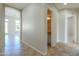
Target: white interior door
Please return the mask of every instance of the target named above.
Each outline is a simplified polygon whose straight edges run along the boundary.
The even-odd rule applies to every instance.
[[[75,37],[75,32],[76,34],[75,30],[76,28],[74,27],[76,27],[75,23],[76,25],[75,21],[75,17],[74,16],[70,16],[70,18],[69,16],[67,20],[68,22],[68,27],[67,25],[68,29],[67,27],[68,33],[68,43],[74,43]]]

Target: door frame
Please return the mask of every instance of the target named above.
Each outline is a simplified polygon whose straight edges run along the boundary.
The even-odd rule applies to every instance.
[[[4,27],[3,25],[4,29],[4,33],[3,36],[4,38],[3,43],[3,47],[5,47],[5,7],[9,7],[14,9],[20,12],[20,43],[22,39],[22,10],[19,9],[5,4],[3,4],[4,16]]]

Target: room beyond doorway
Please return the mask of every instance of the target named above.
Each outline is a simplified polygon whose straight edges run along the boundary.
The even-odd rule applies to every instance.
[[[12,49],[16,49],[20,47],[20,27],[21,29],[20,24],[20,11],[16,10],[15,8],[9,7],[5,7],[5,54],[10,50]]]
[[[51,15],[52,13],[50,9],[48,7],[47,14],[47,28],[48,32],[47,30],[48,40],[48,46],[51,46]]]

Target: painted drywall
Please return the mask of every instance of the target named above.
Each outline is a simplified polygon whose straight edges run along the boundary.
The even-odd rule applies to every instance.
[[[77,43],[79,43],[79,9],[77,9]]]
[[[39,52],[44,55],[45,54],[47,53],[47,19],[46,21],[47,15],[47,9],[46,4],[30,4],[29,6],[23,9],[22,14],[22,41],[26,44]]]
[[[62,42],[63,44],[64,40],[65,34],[64,36],[65,30],[65,9],[64,11],[60,11],[59,14],[60,14],[59,19],[59,42]]]
[[[0,48],[2,48],[4,44],[4,11],[3,4],[0,3]]]
[[[59,31],[58,33],[59,29],[59,26],[58,28],[59,24],[59,12],[57,8],[56,8],[54,4],[49,4],[49,6],[52,12],[51,27],[51,45],[52,47],[56,45],[57,42],[59,42]]]

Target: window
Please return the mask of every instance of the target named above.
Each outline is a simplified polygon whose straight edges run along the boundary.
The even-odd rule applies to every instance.
[[[5,33],[8,34],[8,19],[5,19]]]
[[[18,20],[16,20],[16,31],[20,31],[20,21]]]

